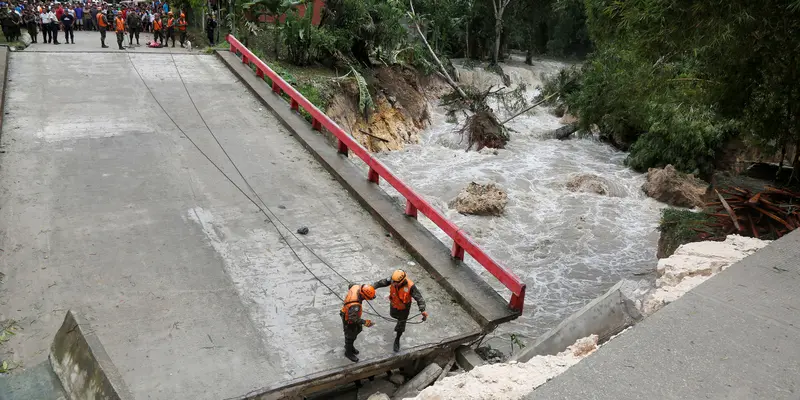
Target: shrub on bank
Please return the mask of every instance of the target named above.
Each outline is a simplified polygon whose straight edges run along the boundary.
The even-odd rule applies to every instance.
[[[661,233],[658,244],[658,258],[666,258],[673,254],[680,245],[703,240],[695,229],[700,229],[705,231],[709,230],[708,224],[713,222],[713,218],[702,212],[696,212],[684,209],[667,208],[662,211],[661,221],[658,228]]]

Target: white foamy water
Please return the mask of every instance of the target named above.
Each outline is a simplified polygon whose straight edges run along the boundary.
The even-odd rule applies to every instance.
[[[622,279],[652,268],[656,262],[657,225],[663,205],[645,196],[640,190],[645,178],[622,164],[627,155],[591,138],[562,141],[544,138],[543,134],[561,126],[557,119],[544,109],[538,109],[513,121],[511,140],[505,150],[464,151],[465,146],[455,131],[459,125],[447,123],[442,108],[436,107],[433,113],[432,124],[422,136],[422,141],[403,150],[378,154],[378,158],[454,222],[472,236],[491,256],[513,271],[528,284],[524,317],[501,327],[501,331],[520,334],[528,343]],[[446,206],[463,187],[472,182],[496,182],[508,192],[509,202],[504,216],[497,217],[465,216]],[[565,184],[571,176],[579,173],[592,173],[613,181],[620,198],[567,191]],[[526,71],[523,66],[505,67],[514,84],[524,80],[532,90],[537,84],[541,70],[551,73],[558,70],[558,63],[547,62]],[[468,257],[467,262],[508,299],[510,294],[494,278]],[[492,84],[496,76],[480,71],[462,71],[461,77]],[[450,247],[453,241],[422,216],[420,221]],[[388,192],[402,205],[403,201],[396,192],[388,188]],[[498,348],[507,352],[508,344],[496,343]]]

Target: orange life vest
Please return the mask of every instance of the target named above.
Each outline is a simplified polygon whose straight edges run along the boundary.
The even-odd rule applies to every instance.
[[[350,307],[355,305],[359,305],[358,318],[360,319],[362,315],[361,302],[360,296],[361,285],[353,285],[349,290],[344,300],[344,303],[341,311],[344,315],[345,321],[349,323],[350,322],[356,322],[354,321],[350,321],[348,317],[348,311]]]
[[[411,290],[414,284],[410,279],[406,278],[405,281],[406,281],[404,285],[398,288],[395,284],[390,285],[390,299],[391,307],[397,310],[404,310],[410,306],[412,301]]]
[[[108,26],[108,25],[103,14],[98,13],[97,16],[98,24],[99,26],[104,28]]]
[[[115,21],[116,23],[116,32],[124,32],[125,30],[125,23],[123,18],[117,17]]]
[[[159,20],[154,20],[153,25],[153,30],[156,31],[161,31],[162,27],[162,22]]]
[[[174,18],[170,18],[168,21],[167,26],[167,28],[172,28],[174,25]]]
[[[187,23],[185,19],[179,19],[178,23],[178,27],[180,31],[185,31],[186,29]]]

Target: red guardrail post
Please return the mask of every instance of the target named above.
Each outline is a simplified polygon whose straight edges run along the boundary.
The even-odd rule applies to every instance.
[[[516,311],[522,313],[524,305],[524,301],[526,289],[526,285],[523,285],[519,295],[512,293],[511,299],[509,304],[509,308]]]
[[[282,91],[278,83],[274,81],[273,82],[272,87],[272,91],[276,93],[281,94]]]
[[[292,97],[290,104],[290,108],[293,110],[298,111],[299,107],[299,103],[294,99]]]
[[[321,125],[320,121],[316,119],[312,119],[312,129],[318,131],[322,130],[321,129]]]
[[[338,153],[343,155],[348,156],[349,150],[345,142],[341,140],[339,140],[338,143]]]
[[[376,184],[380,183],[379,182],[380,176],[377,171],[375,171],[371,166],[368,173],[368,180]]]
[[[465,254],[464,248],[459,245],[454,241],[454,242],[451,254],[453,258],[463,261],[464,257],[464,252]]]
[[[242,63],[248,65],[249,67],[249,60],[246,54],[242,53]]]
[[[418,211],[411,201],[407,199],[405,211],[405,215],[409,217],[416,218],[417,218]]]
[[[264,79],[264,71],[259,68],[257,68],[256,73],[257,77]]]

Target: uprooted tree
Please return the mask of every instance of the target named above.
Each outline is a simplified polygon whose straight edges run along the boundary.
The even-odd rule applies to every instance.
[[[450,116],[454,116],[456,112],[463,111],[466,116],[464,123],[458,131],[467,142],[467,151],[473,148],[480,150],[485,147],[496,148],[504,148],[510,139],[509,130],[505,124],[543,102],[539,102],[527,108],[522,92],[527,88],[521,86],[514,90],[506,90],[502,88],[493,91],[491,86],[483,92],[473,88],[463,88],[456,83],[428,41],[420,26],[420,20],[414,9],[413,0],[409,0],[410,8],[408,15],[413,23],[420,38],[435,62],[439,74],[453,89],[452,93],[444,97],[443,102]],[[525,109],[501,122],[487,101],[491,98],[497,98],[509,109],[514,110]],[[508,0],[502,0],[501,4],[503,8],[508,5]]]

